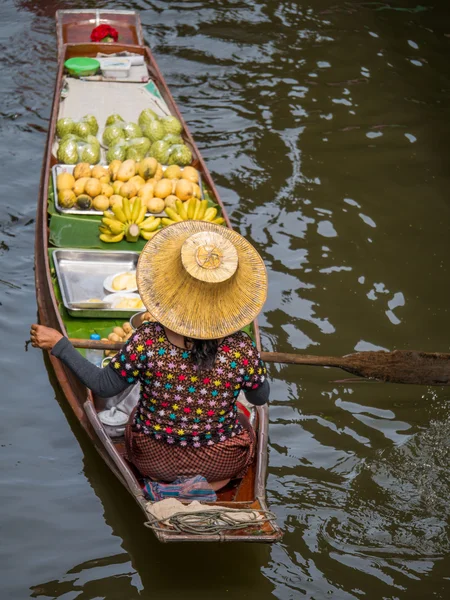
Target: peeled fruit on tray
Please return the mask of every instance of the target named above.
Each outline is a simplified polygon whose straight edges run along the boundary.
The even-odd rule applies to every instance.
[[[157,170],[156,171],[154,177],[155,180],[158,181],[162,178],[163,172],[161,164],[158,164]]]
[[[118,302],[115,306],[115,308],[122,309],[140,309],[144,308],[143,302],[140,298],[124,297],[123,299]]]
[[[136,272],[127,272],[119,275],[113,278],[112,283],[112,288],[116,291],[127,291],[136,288]]]
[[[68,189],[64,189],[58,192],[58,197],[59,205],[63,208],[67,209],[71,208],[75,205],[76,199],[76,195],[72,190]]]
[[[120,187],[119,194],[123,197],[130,198],[136,196],[137,192],[137,188],[136,188],[135,184],[130,181],[129,181],[122,183],[124,184]]]
[[[201,199],[201,195],[202,195],[200,187],[195,183],[193,183],[193,195],[197,198]]]
[[[112,342],[117,342],[121,341],[121,340],[120,336],[116,333],[115,332],[111,332],[108,336],[108,340]]]
[[[177,165],[174,165],[167,167],[163,174],[164,179],[165,178],[172,179],[180,179],[182,176],[182,172],[181,168]]]
[[[159,198],[163,199],[172,193],[172,183],[170,180],[166,179],[160,179],[162,180],[158,181],[154,189],[154,197]]]
[[[92,197],[95,197],[101,194],[101,184],[99,180],[92,177],[90,178],[89,178],[85,185],[85,190],[84,188],[85,193]]]
[[[156,214],[158,214],[164,211],[166,205],[164,200],[160,198],[156,197],[147,201],[147,208],[149,212]]]
[[[75,179],[72,174],[68,173],[60,173],[57,177],[57,189],[58,191],[66,189],[70,189],[70,190],[74,187],[75,181]]]
[[[107,196],[109,199],[114,193],[113,187],[110,184],[106,183],[102,183],[101,188],[101,194]]]
[[[185,166],[182,171],[181,177],[182,179],[186,179],[192,182],[193,183],[198,183],[199,179],[199,174],[197,170],[193,167],[189,166]]]
[[[102,211],[102,212],[108,209],[110,205],[110,201],[108,197],[104,195],[99,195],[93,199],[92,204],[92,208],[93,208],[98,211]]]
[[[158,161],[154,158],[148,157],[140,161],[138,169],[138,174],[145,180],[152,178],[156,172],[158,165]]]
[[[135,170],[136,164],[134,160],[130,159],[123,162],[120,166],[118,170],[116,178],[121,181],[125,182],[132,178],[135,174]]]
[[[193,194],[193,186],[191,182],[184,179],[182,179],[177,182],[175,190],[175,194],[180,200],[185,201],[189,199]]]
[[[77,180],[81,178],[87,177],[91,177],[91,165],[88,163],[78,163],[75,167],[73,173],[74,178]]]

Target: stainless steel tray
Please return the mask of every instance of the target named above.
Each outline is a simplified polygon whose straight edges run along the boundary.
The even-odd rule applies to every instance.
[[[71,165],[57,164],[52,167],[52,178],[54,197],[54,203],[57,211],[63,214],[86,215],[103,215],[103,212],[92,209],[88,210],[81,210],[74,208],[67,209],[60,206],[58,198],[57,183],[57,176],[61,173],[73,173],[75,165]],[[161,213],[153,213],[147,212],[145,216],[166,217],[168,216],[164,211]],[[201,174],[199,173],[199,185],[201,193],[201,199],[204,199],[204,196],[201,178]],[[107,168],[109,165],[100,165]],[[166,169],[166,166],[162,167]]]
[[[138,309],[94,308],[90,309],[73,307],[78,303],[83,303],[92,298],[103,299],[109,292],[104,289],[103,284],[106,277],[119,272],[128,271],[136,269],[139,253],[130,251],[112,251],[65,249],[58,249],[53,252],[53,260],[64,306],[72,317],[123,318],[131,317]]]

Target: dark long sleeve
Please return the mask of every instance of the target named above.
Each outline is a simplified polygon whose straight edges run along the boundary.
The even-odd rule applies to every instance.
[[[53,348],[51,353],[58,358],[74,372],[81,381],[97,395],[106,398],[114,396],[125,390],[130,384],[111,368],[100,368],[90,362],[81,355],[72,345],[67,338],[63,337]]]
[[[270,392],[270,387],[268,379],[265,379],[263,383],[255,390],[243,390],[245,395],[248,402],[256,406],[261,406],[267,403],[269,398]]]

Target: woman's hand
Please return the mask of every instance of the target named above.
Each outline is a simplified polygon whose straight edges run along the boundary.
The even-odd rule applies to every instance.
[[[60,332],[52,328],[36,324],[32,324],[30,333],[31,337],[31,342],[33,347],[44,349],[51,350],[56,344],[63,336]]]

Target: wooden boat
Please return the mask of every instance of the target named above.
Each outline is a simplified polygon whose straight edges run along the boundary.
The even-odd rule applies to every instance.
[[[49,240],[49,226],[48,199],[51,186],[51,168],[56,162],[52,150],[64,83],[64,63],[68,58],[82,56],[94,57],[99,52],[107,54],[126,51],[143,56],[152,80],[156,85],[170,112],[183,123],[185,140],[192,150],[194,158],[193,164],[201,172],[202,180],[211,192],[222,211],[227,224],[231,226],[228,217],[206,166],[149,49],[143,45],[143,35],[138,14],[131,11],[69,10],[56,13],[59,61],[50,123],[41,176],[39,203],[37,212],[35,256],[37,298],[40,322],[68,335],[68,323],[55,286],[50,257],[52,244]],[[131,494],[147,517],[146,504],[138,474],[123,457],[124,443],[108,436],[97,414],[98,408],[92,393],[57,359],[50,355],[50,360],[59,383],[72,410],[100,454],[113,473]],[[225,489],[219,492],[217,504],[225,507],[267,509],[265,489],[267,454],[268,407],[256,408],[255,426],[257,434],[258,448],[254,463],[243,480],[231,482]],[[254,542],[273,542],[281,538],[281,532],[273,518],[258,528],[250,527],[244,530],[205,535],[178,533],[169,529],[156,532],[157,537],[164,542],[199,541]],[[113,25],[120,33],[119,43],[91,43],[88,35],[98,23]],[[254,334],[258,348],[260,343],[257,324],[254,322]]]

